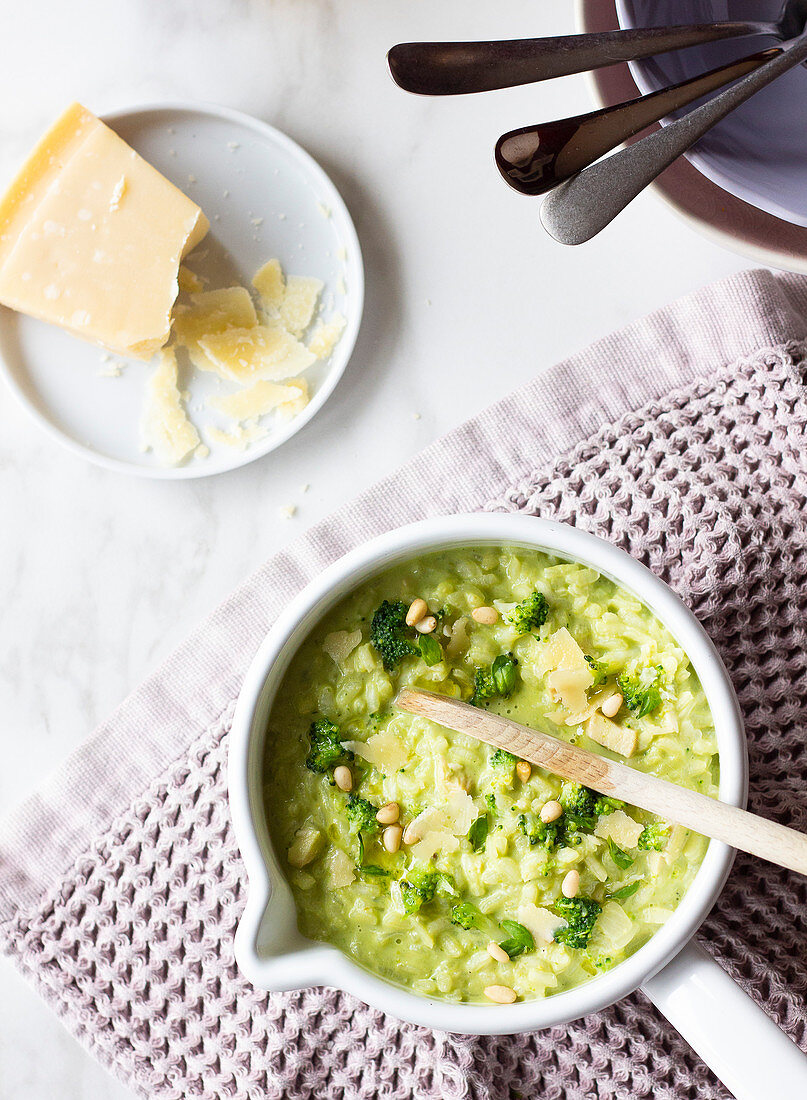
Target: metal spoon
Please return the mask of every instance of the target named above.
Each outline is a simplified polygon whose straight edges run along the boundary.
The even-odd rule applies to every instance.
[[[774,47],[712,70],[696,77],[624,103],[568,118],[513,130],[500,137],[495,148],[496,163],[505,180],[520,193],[531,195],[543,194],[570,178],[653,123],[755,70],[782,51]]]
[[[580,244],[592,238],[607,225],[653,180],[715,125],[748,99],[789,70],[807,59],[807,32],[782,47],[775,57],[728,89],[686,115],[604,160],[592,165],[560,185],[546,197],[541,209],[541,221],[552,237],[564,244]]]
[[[786,4],[778,22],[738,21],[623,30],[565,36],[485,42],[414,42],[398,44],[389,51],[387,60],[393,78],[403,90],[422,95],[455,95],[518,86],[714,41],[753,35],[770,35],[788,40],[800,32],[804,24],[794,23],[791,6]]]

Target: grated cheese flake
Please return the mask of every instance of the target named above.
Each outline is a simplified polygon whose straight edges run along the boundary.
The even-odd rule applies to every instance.
[[[270,381],[259,381],[251,387],[227,395],[210,397],[207,401],[208,406],[222,412],[238,422],[257,419],[279,406],[292,401],[299,396],[299,388]]]
[[[308,367],[315,361],[314,356],[294,337],[280,327],[257,326],[249,328],[232,328],[220,333],[209,335],[198,339],[199,346],[221,377],[244,384],[265,380],[281,380],[292,377]]]
[[[339,340],[346,325],[346,320],[343,315],[338,314],[327,322],[319,321],[308,344],[309,350],[319,359],[326,359],[332,352]]]
[[[365,742],[351,740],[342,742],[343,746],[350,751],[359,756],[385,775],[391,776],[401,769],[407,762],[409,758],[408,750],[393,731],[387,730],[373,735]]]
[[[610,838],[621,847],[631,849],[636,847],[640,836],[643,830],[643,826],[632,818],[622,810],[616,810],[609,814],[599,817],[594,831],[595,835],[605,839]]]
[[[313,277],[291,275],[287,279],[285,293],[279,308],[280,317],[285,327],[292,335],[301,336],[310,323],[320,295],[324,285],[322,281]]]
[[[141,427],[143,447],[152,449],[160,462],[169,465],[178,465],[200,442],[197,431],[186,415],[178,387],[178,374],[175,353],[170,349],[163,349],[159,354],[157,368],[146,383],[146,402]]]
[[[360,628],[353,631],[336,631],[328,634],[323,641],[323,648],[339,667],[343,668],[347,658],[362,641],[362,633]]]
[[[270,259],[257,271],[252,280],[252,285],[259,293],[263,306],[272,311],[279,311],[285,292],[285,281],[280,263],[277,259]]]

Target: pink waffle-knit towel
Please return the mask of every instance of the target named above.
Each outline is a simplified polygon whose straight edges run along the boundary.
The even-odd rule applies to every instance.
[[[504,1038],[462,1038],[406,1026],[328,988],[272,996],[250,987],[233,962],[233,933],[244,902],[245,882],[230,823],[225,787],[225,754],[234,702],[247,664],[279,610],[321,568],[367,537],[425,515],[480,509],[527,512],[580,526],[618,544],[662,576],[688,602],[721,649],[744,708],[750,743],[752,808],[807,831],[805,728],[807,724],[807,417],[803,375],[807,358],[807,279],[755,270],[687,297],[564,362],[453,432],[267,562],[0,828],[0,935],[5,949],[80,1041],[138,1094],[153,1100],[340,1097],[501,1100],[521,1094],[551,1100],[724,1098],[728,1094],[661,1016],[638,992],[605,1012],[548,1032]],[[807,1048],[804,1007],[807,984],[807,885],[803,879],[740,855],[724,895],[702,930],[706,945],[802,1048]]]

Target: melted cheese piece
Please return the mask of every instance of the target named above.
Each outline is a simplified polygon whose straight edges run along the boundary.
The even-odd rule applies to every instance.
[[[448,854],[455,852],[459,846],[459,841],[456,836],[447,831],[437,830],[430,832],[421,840],[411,846],[410,853],[417,862],[428,863],[439,850]]]
[[[239,422],[257,419],[278,407],[291,402],[299,397],[300,391],[299,387],[268,381],[261,381],[249,388],[225,395],[208,398],[207,405],[224,413]]]
[[[336,631],[328,634],[323,641],[323,648],[339,667],[343,668],[347,658],[358,646],[362,640],[362,633],[360,628],[353,631]]]
[[[144,446],[152,449],[160,462],[169,465],[177,465],[200,444],[198,433],[184,411],[178,385],[178,376],[176,359],[171,349],[163,349],[157,368],[147,382],[146,391],[146,404],[141,428]]]
[[[624,848],[633,848],[637,846],[639,837],[643,830],[643,826],[635,821],[621,809],[599,817],[594,831],[595,835],[605,839],[611,838],[615,843]]]
[[[319,322],[313,332],[308,344],[309,350],[320,360],[328,358],[339,340],[346,325],[346,320],[343,315],[338,314],[330,322]]]
[[[353,740],[341,742],[344,747],[366,761],[385,775],[389,776],[393,775],[405,765],[409,758],[408,750],[403,746],[400,740],[393,731],[387,730],[371,736],[365,743]]]
[[[333,888],[342,888],[351,884],[355,879],[355,871],[353,863],[347,854],[340,848],[332,847],[325,861],[329,884]]]
[[[280,318],[284,326],[293,335],[300,337],[311,322],[318,299],[324,285],[322,281],[317,278],[293,275],[288,277],[284,294],[279,307]]]
[[[73,104],[43,137],[0,202],[0,303],[61,327],[75,335],[122,355],[148,360],[167,342],[170,334],[171,310],[178,293],[178,273],[181,260],[206,234],[209,225],[201,209],[130,148],[119,136],[79,104]]]
[[[232,328],[220,333],[201,337],[197,342],[220,376],[243,385],[263,380],[281,380],[290,378],[310,366],[316,359],[296,338],[280,327],[271,327],[263,325],[250,328]]]

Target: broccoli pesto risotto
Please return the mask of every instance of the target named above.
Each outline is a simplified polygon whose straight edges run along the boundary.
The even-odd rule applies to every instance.
[[[580,985],[638,950],[670,916],[693,879],[705,852],[706,839],[546,772],[466,736],[393,708],[394,697],[402,686],[415,686],[464,700],[715,797],[719,769],[713,723],[702,688],[685,654],[663,626],[635,596],[586,566],[525,548],[471,548],[435,552],[388,571],[354,589],[308,636],[293,659],[272,709],[265,766],[265,795],[270,831],[293,892],[303,934],[335,945],[367,969],[424,995],[454,1001],[510,1001],[542,997]]]

